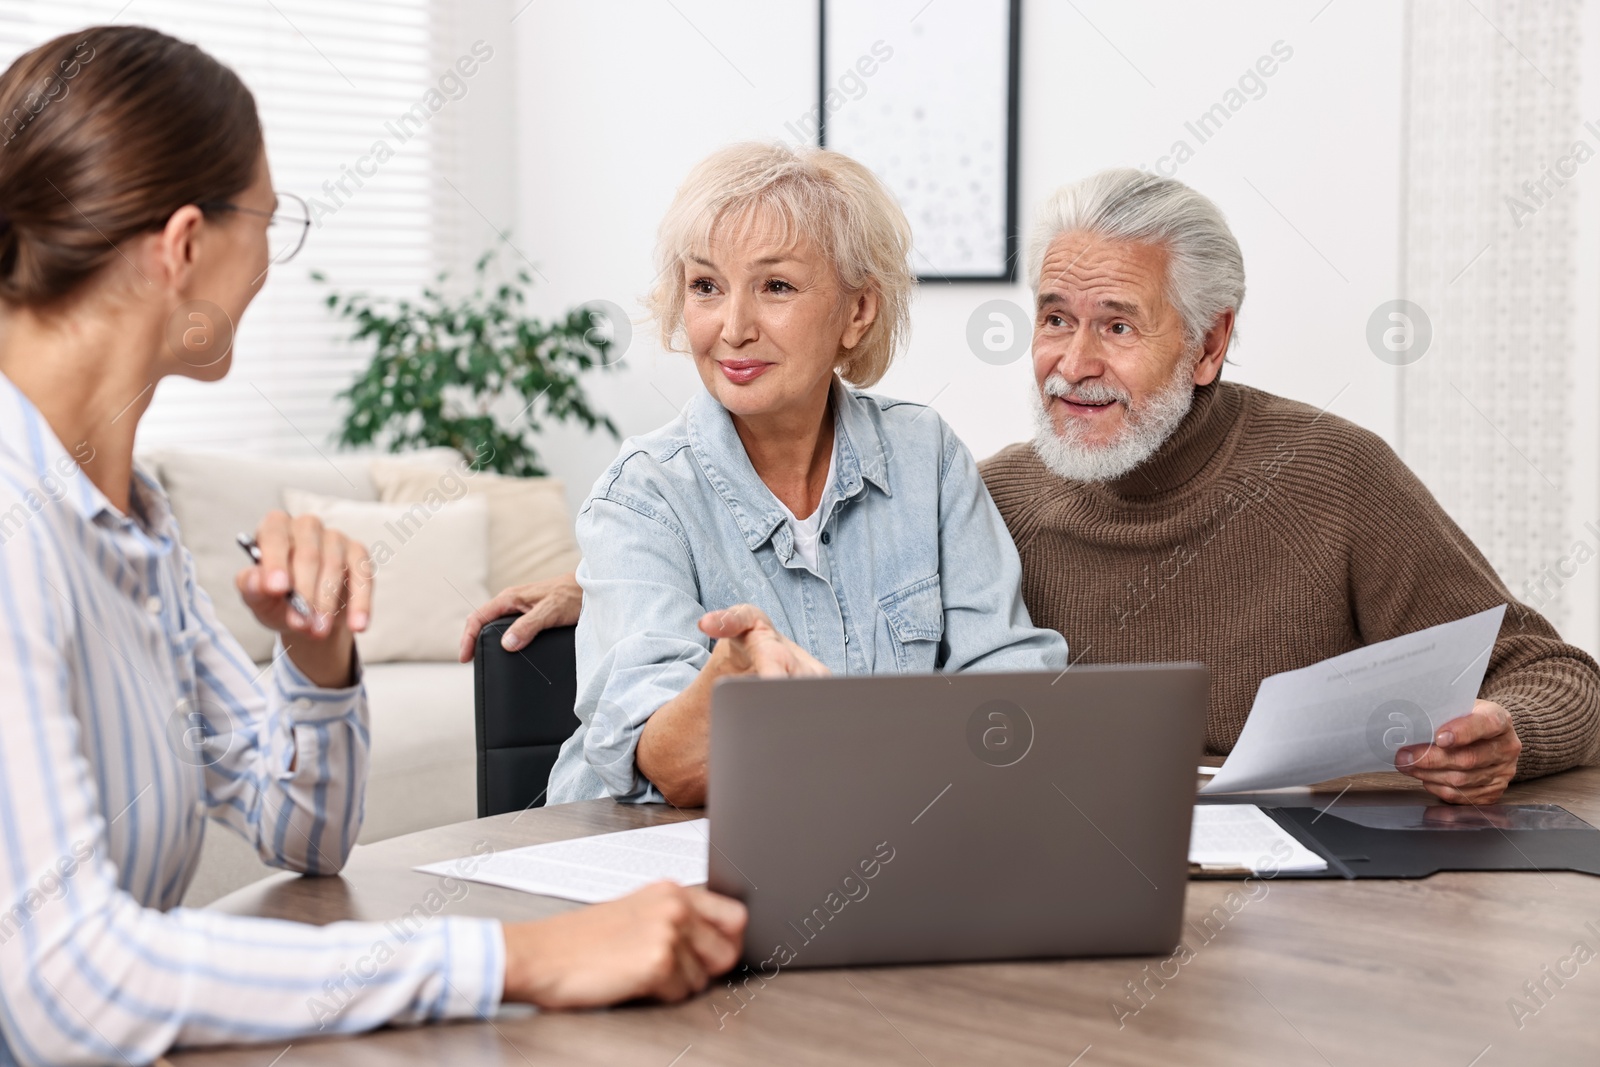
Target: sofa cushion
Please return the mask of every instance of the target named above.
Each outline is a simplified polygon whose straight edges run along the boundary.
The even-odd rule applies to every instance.
[[[421,463],[401,465],[389,460],[375,460],[370,472],[381,501],[412,503],[439,493],[450,499],[460,495],[463,484],[468,495],[485,498],[489,508],[489,589],[493,592],[570,572],[577,566],[580,556],[562,482],[558,479],[511,477],[484,471],[472,472],[460,467],[428,467]]]
[[[357,644],[364,664],[397,661],[455,661],[467,615],[491,596],[487,587],[488,504],[480,498],[467,497],[453,501],[438,497],[428,502],[401,504],[348,500],[291,488],[284,491],[284,505],[292,515],[315,514],[326,524],[364,543],[376,568],[371,620],[366,632],[357,635]]]
[[[271,659],[274,634],[258,624],[235,590],[234,575],[249,562],[234,541],[238,533],[253,534],[265,513],[282,507],[282,493],[288,486],[368,501],[377,499],[365,460],[346,457],[335,459],[286,459],[169,449],[142,456],[168,492],[183,542],[194,558],[198,583],[212,597],[219,620],[238,640],[254,661]]]

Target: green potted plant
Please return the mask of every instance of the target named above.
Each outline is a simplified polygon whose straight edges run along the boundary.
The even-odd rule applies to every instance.
[[[589,429],[602,428],[621,439],[613,420],[593,408],[579,380],[587,371],[611,366],[622,356],[604,330],[611,316],[597,305],[584,305],[549,323],[524,311],[531,278],[519,269],[513,281],[492,282],[488,275],[494,252],[480,256],[474,267],[475,285],[470,295],[452,298],[444,293],[445,272],[415,300],[381,301],[363,293],[327,295],[325,304],[339,316],[355,323],[351,339],[376,346],[370,363],[338,398],[350,404],[338,440],[345,447],[375,444],[393,452],[440,446],[455,448],[473,467],[521,477],[547,474],[533,441],[546,422],[576,421]],[[495,410],[496,401],[509,394],[521,398],[514,416]],[[612,321],[613,330],[626,331],[626,323]],[[321,273],[312,273],[315,281],[328,282]]]

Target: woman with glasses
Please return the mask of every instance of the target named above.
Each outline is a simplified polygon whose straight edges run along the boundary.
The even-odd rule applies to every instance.
[[[196,48],[146,28],[101,26],[55,39],[20,57],[0,78],[0,116],[11,116],[0,160],[0,1064],[149,1062],[174,1045],[292,1040],[302,1034],[349,1032],[393,1022],[490,1015],[504,999],[561,1007],[600,1005],[640,996],[680,999],[735,962],[744,923],[743,906],[703,891],[660,885],[616,902],[525,925],[447,916],[401,938],[392,924],[342,923],[322,928],[179,909],[210,818],[243,835],[269,864],[318,875],[338,871],[360,829],[369,722],[353,636],[368,624],[372,592],[365,548],[307,516],[265,515],[256,533],[261,559],[237,574],[238,594],[280,639],[265,679],[215,617],[157,482],[132,464],[136,428],[162,378],[218,379],[229,371],[229,346],[191,346],[193,318],[237,323],[273,265],[295,254],[308,229],[304,206],[273,192],[253,97],[234,74]],[[196,761],[189,734],[198,721],[207,759]]]
[[[303,199],[292,193],[276,192],[275,197],[275,210],[264,211],[227,201],[212,200],[197,205],[204,213],[233,212],[267,218],[268,267],[286,262],[294,257],[303,246],[306,235],[311,226],[308,207]]]

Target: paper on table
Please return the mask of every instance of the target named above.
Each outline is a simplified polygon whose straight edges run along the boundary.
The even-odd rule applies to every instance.
[[[1219,772],[1200,791],[1205,794],[1305,785],[1354,773],[1394,770],[1394,753],[1403,745],[1428,742],[1441,725],[1472,710],[1506,607],[1501,605],[1472,616],[1360,648],[1304,668],[1272,675],[1261,683],[1241,735]]]
[[[1321,871],[1327,868],[1326,861],[1298,841],[1254,804],[1199,804],[1194,809],[1189,856],[1190,864],[1283,873]]]
[[[526,892],[591,903],[614,900],[648,884],[665,879],[684,885],[703,884],[708,878],[709,820],[697,819],[682,822],[525,847],[472,858],[471,873],[462,873],[463,861],[455,860],[420,866],[417,871],[463,878]]]

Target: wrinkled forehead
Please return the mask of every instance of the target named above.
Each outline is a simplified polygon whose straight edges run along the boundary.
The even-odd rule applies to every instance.
[[[1140,312],[1159,313],[1166,304],[1166,285],[1169,254],[1164,245],[1108,238],[1082,232],[1058,234],[1047,249],[1041,267],[1036,292],[1037,307],[1066,306],[1080,312],[1102,308],[1124,314]]]

